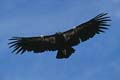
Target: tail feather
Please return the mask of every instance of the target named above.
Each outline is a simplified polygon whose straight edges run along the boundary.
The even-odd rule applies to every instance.
[[[72,48],[67,48],[69,49],[59,50],[58,51],[58,52],[56,56],[57,59],[69,58],[72,54],[73,53],[76,51]]]

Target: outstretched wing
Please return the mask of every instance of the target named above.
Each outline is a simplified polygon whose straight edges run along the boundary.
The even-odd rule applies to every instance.
[[[12,42],[8,43],[10,45],[10,49],[12,47],[15,49],[11,52],[16,52],[16,54],[21,53],[21,54],[25,52],[26,51],[32,51],[36,53],[41,52],[47,51],[47,50],[51,51],[52,49],[52,51],[56,50],[56,45],[55,47],[56,41],[54,35],[49,35],[51,36],[46,36],[40,37],[42,36],[38,37],[14,37],[8,40],[12,40],[10,41]]]
[[[69,30],[65,32],[63,32],[63,34],[65,37],[65,38],[70,46],[72,46],[76,45],[82,41],[82,42],[88,40],[88,39],[93,37],[95,34],[99,34],[100,32],[104,32],[104,29],[108,29],[108,28],[104,26],[111,26],[106,23],[109,21],[110,21],[110,17],[106,16],[108,14],[106,13],[102,13],[100,14],[88,21],[75,27],[75,28]]]
[[[76,26],[76,27],[65,32],[61,33],[64,37],[68,45],[71,46],[77,45],[77,44],[81,42],[79,41],[84,41],[88,40],[88,39],[93,37],[95,34],[99,34],[101,32],[105,32],[102,30],[107,29],[109,28],[105,27],[106,26],[110,26],[106,23],[109,21],[110,21],[109,17],[105,16],[108,14],[106,13],[102,13],[98,15],[92,19],[80,25]],[[21,54],[25,52],[26,51],[32,51],[36,53],[39,52],[43,52],[49,50],[49,51],[53,50],[51,51],[57,50],[56,43],[56,39],[55,35],[48,35],[50,36],[36,37],[13,37],[11,40],[10,38],[11,42],[9,44],[11,49],[12,46],[13,48],[14,46],[14,48],[13,52],[17,51],[15,52],[17,53],[21,52]]]

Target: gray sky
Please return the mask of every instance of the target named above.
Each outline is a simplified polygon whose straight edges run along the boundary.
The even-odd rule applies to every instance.
[[[0,80],[36,80],[34,79],[41,80],[120,80],[120,41],[120,30],[119,32],[120,26],[119,28],[120,22],[120,0],[66,0],[0,0],[0,38],[1,36],[0,43]],[[46,52],[39,54],[32,54],[32,52],[26,52],[25,54],[21,55],[16,55],[11,53],[12,49],[9,49],[7,43],[9,42],[8,39],[14,36],[35,36],[53,34],[56,32],[59,32],[67,30],[75,26],[87,21],[102,12],[106,12],[110,14],[107,16],[111,16],[112,21],[110,22],[111,26],[109,28],[106,32],[99,35],[97,35],[93,38],[74,47],[76,50],[75,54],[74,54],[68,59],[59,60],[55,58],[56,54],[56,52]]]

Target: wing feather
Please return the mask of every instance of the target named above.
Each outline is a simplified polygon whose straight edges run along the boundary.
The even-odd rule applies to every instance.
[[[12,42],[8,43],[10,46],[11,49],[13,46],[14,50],[11,52],[16,52],[16,54],[21,53],[22,54],[26,51],[32,51],[36,53],[41,52],[47,51],[50,50],[48,51],[55,50],[56,50],[55,44],[56,42],[55,43],[55,39],[54,35],[49,35],[51,36],[46,36],[40,37],[42,36],[38,37],[14,37],[8,40],[12,40],[10,41]]]
[[[100,32],[104,32],[105,29],[107,29],[109,28],[104,26],[109,26],[111,25],[107,24],[108,21],[112,21],[109,19],[111,18],[107,16],[106,17],[107,13],[102,13],[100,14],[88,21],[75,27],[75,28],[69,30],[65,32],[63,32],[63,35],[65,35],[65,37],[68,42],[68,45],[69,43],[71,47],[72,46],[79,44],[80,42],[81,40],[81,42],[84,41],[89,40],[87,39],[91,38],[96,34],[100,34]]]
[[[90,38],[91,38],[96,34],[102,32],[104,32],[105,29],[109,29],[108,28],[104,26],[110,26],[110,25],[106,23],[109,21],[110,21],[110,17],[106,17],[107,13],[102,13],[98,15],[94,18],[85,23],[82,24],[76,27],[78,33],[81,40],[81,41],[85,41],[89,39]]]

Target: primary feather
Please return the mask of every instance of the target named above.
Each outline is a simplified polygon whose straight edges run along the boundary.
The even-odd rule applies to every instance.
[[[34,53],[38,53],[46,51],[53,51],[58,50],[58,52],[56,56],[56,58],[60,59],[64,58],[68,58],[71,54],[75,52],[75,51],[72,47],[79,44],[79,43],[87,40],[97,34],[100,34],[100,32],[104,32],[104,29],[108,29],[108,28],[104,26],[111,26],[106,23],[109,21],[110,21],[110,17],[106,17],[107,13],[102,13],[100,14],[88,21],[84,23],[79,25],[74,28],[64,32],[58,33],[56,33],[52,35],[43,36],[35,37],[14,37],[8,40],[12,40],[10,41],[12,42],[8,43],[10,45],[10,49],[12,47],[14,48],[13,52],[16,52],[16,54],[20,53],[22,54],[26,51],[33,51]]]

